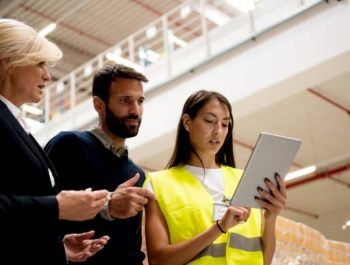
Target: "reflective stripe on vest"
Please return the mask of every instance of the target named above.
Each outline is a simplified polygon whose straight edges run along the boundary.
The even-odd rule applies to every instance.
[[[230,233],[229,237],[230,237],[229,243],[229,247],[231,248],[235,248],[243,250],[249,252],[262,251],[262,247],[261,238],[259,237],[251,238],[247,238],[239,234],[234,233]]]
[[[230,233],[229,236],[230,238],[228,247],[240,249],[249,252],[262,251],[261,238],[258,237],[254,238],[247,238],[235,233]],[[224,257],[226,254],[226,243],[222,243],[218,244],[212,244],[209,246],[198,255],[195,257],[198,258],[205,256],[210,256],[218,258],[219,257]]]
[[[197,259],[204,256],[211,256],[216,258],[220,257],[224,257],[226,252],[226,243],[221,243],[219,244],[212,244],[209,246],[195,257],[195,259]]]

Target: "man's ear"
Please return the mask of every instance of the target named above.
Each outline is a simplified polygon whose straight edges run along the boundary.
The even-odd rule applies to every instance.
[[[93,104],[96,111],[99,115],[100,116],[105,114],[105,103],[102,99],[97,96],[93,96]]]

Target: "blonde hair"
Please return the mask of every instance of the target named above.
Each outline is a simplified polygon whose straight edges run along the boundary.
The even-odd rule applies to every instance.
[[[62,52],[58,46],[39,34],[38,32],[28,25],[22,22],[12,19],[0,18],[0,60],[2,60],[7,67],[33,65],[42,62],[46,62],[52,64],[58,62],[62,57]]]

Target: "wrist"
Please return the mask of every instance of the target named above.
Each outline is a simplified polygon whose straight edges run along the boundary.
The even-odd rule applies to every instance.
[[[219,223],[219,220],[216,220],[216,225],[220,232],[224,234],[227,233],[227,230],[223,229]]]
[[[115,219],[112,215],[109,208],[110,204],[113,194],[113,192],[110,192],[109,195],[109,199],[105,204],[104,206],[100,212],[100,216],[105,219],[109,221],[113,221]]]
[[[278,215],[274,214],[269,213],[271,212],[265,211],[264,215],[265,223],[270,223],[274,224],[276,222]]]

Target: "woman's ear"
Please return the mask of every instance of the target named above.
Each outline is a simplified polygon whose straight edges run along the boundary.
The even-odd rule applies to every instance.
[[[191,122],[191,120],[188,114],[184,114],[182,117],[182,122],[184,127],[186,131],[189,131],[189,127]]]
[[[0,72],[2,76],[5,73],[12,74],[13,71],[13,67],[9,67],[8,64],[8,60],[6,59],[0,59]]]

